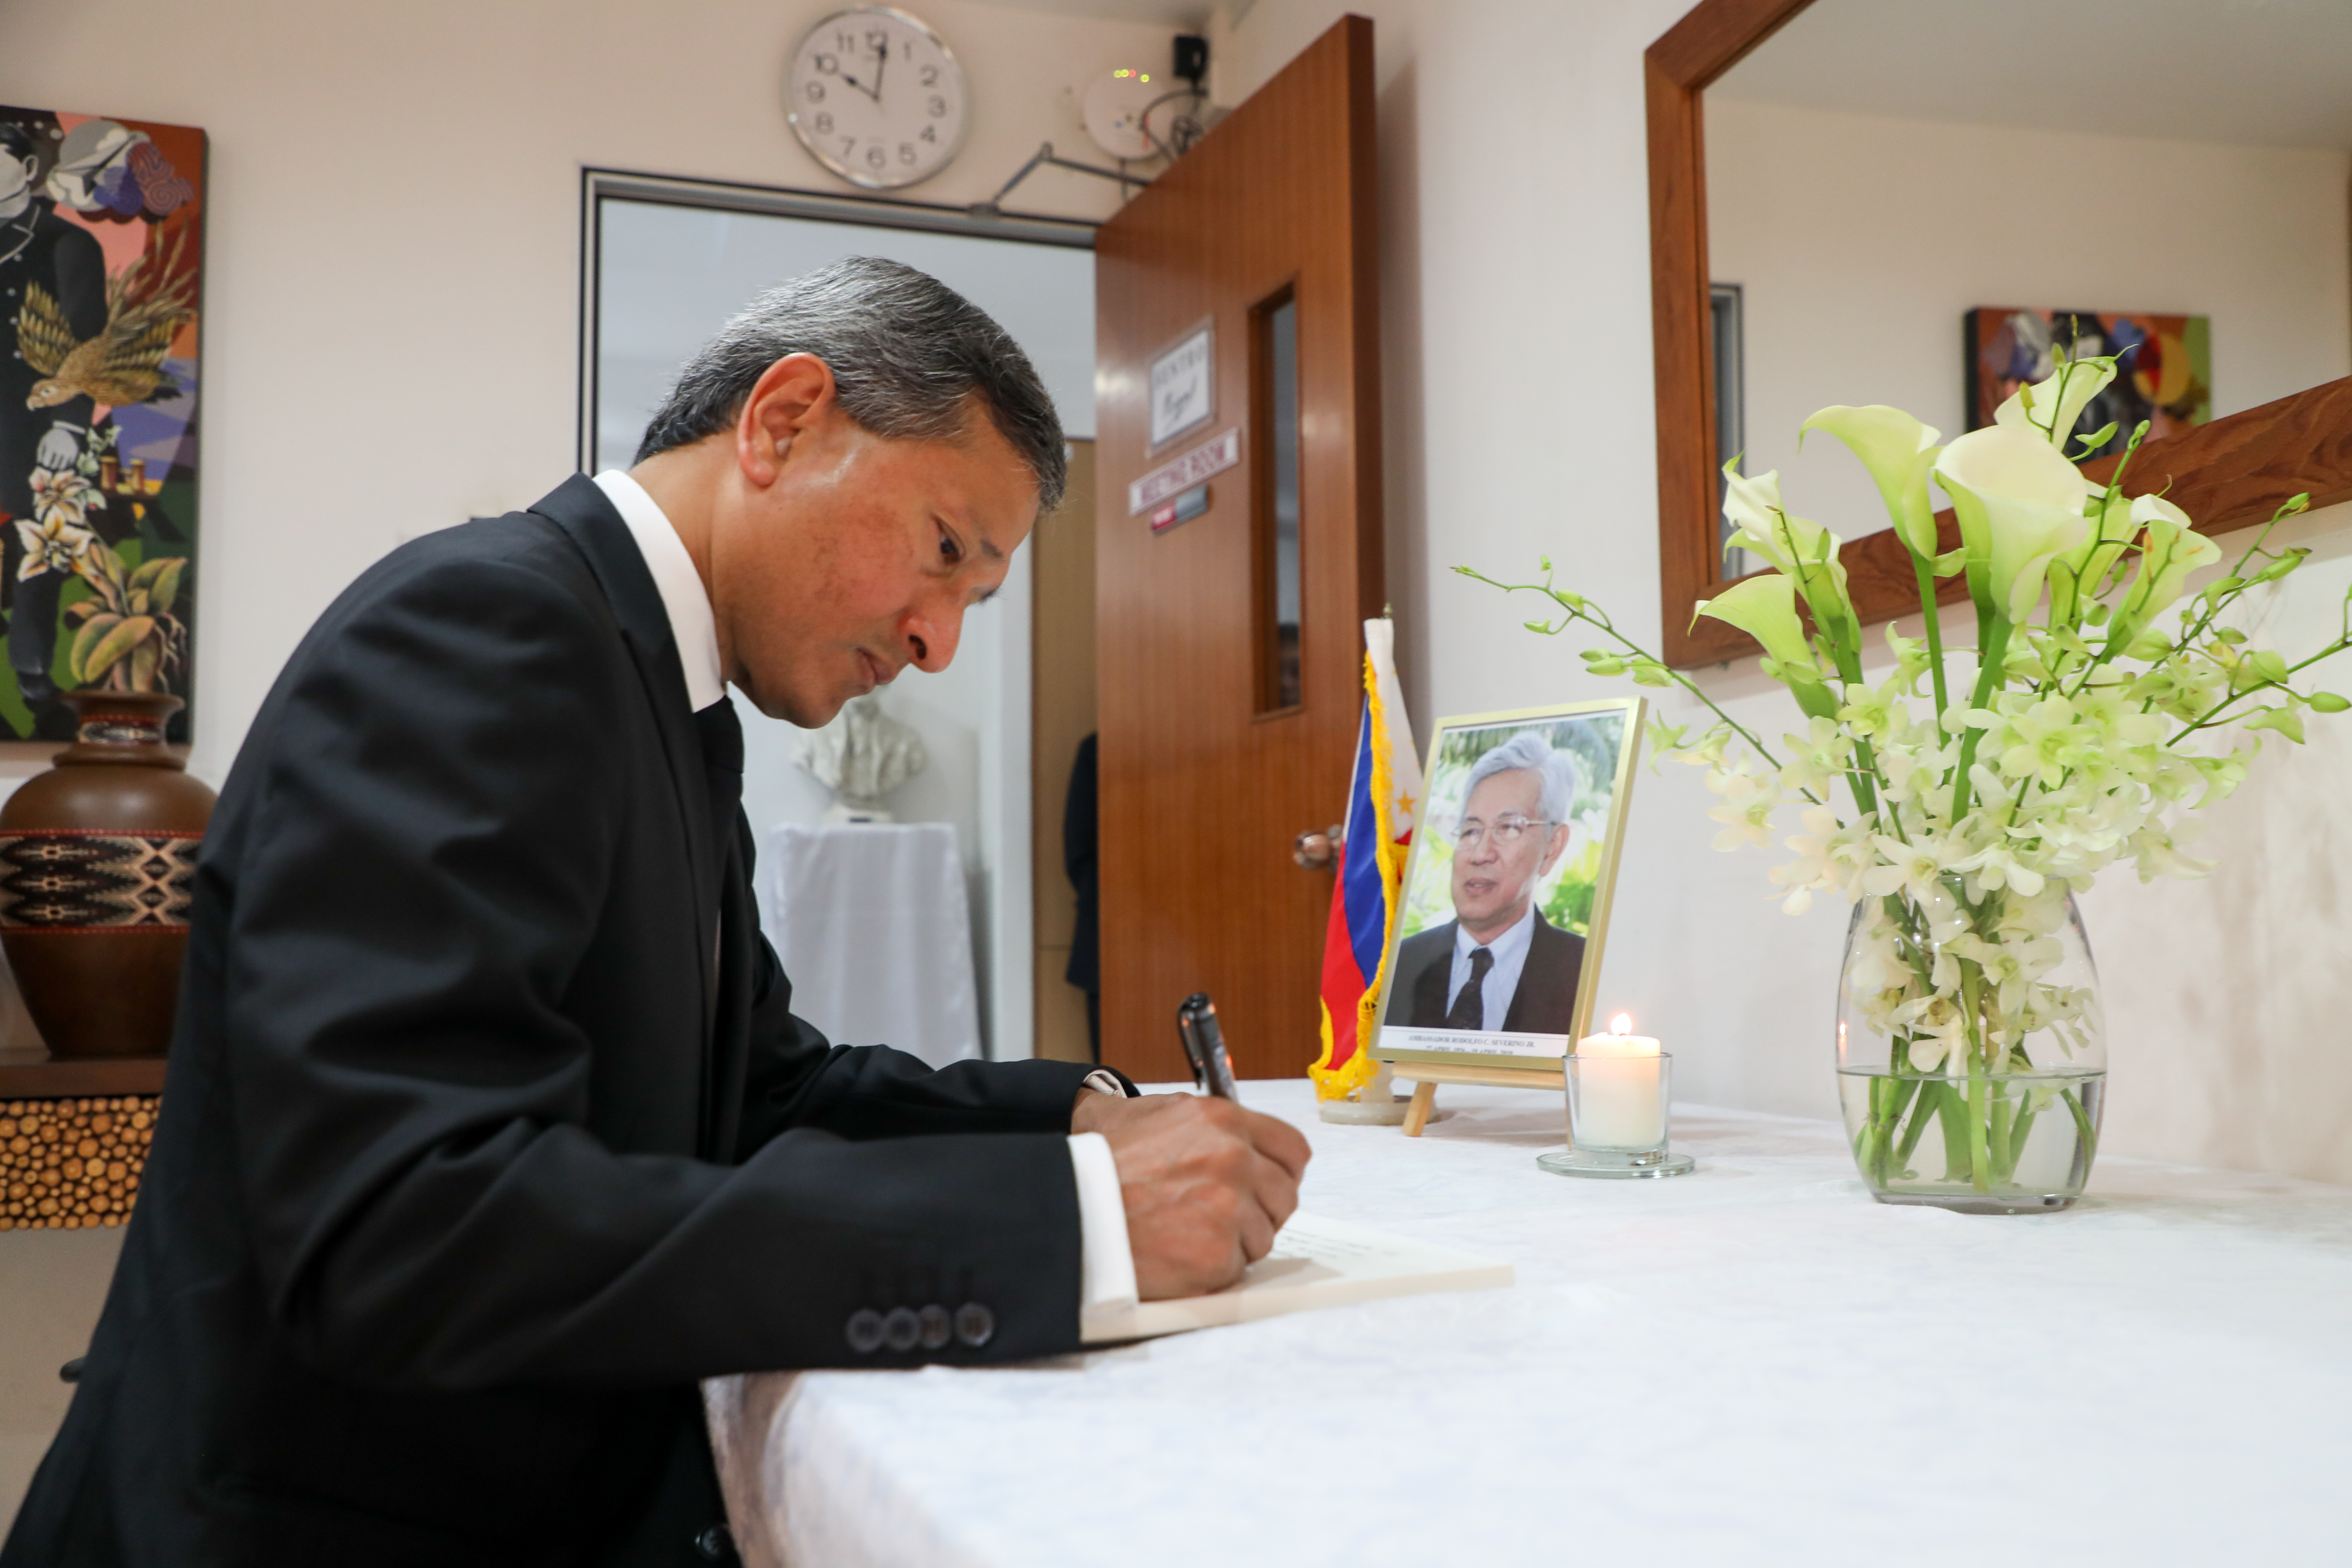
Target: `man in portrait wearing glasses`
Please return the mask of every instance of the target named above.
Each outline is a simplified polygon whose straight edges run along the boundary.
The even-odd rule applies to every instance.
[[[1574,760],[1534,731],[1523,731],[1482,754],[1471,767],[1451,866],[1455,920],[1420,933],[1402,943],[1387,1019],[1389,1025],[1491,1033],[1565,1035],[1571,1031],[1584,939],[1549,924],[1533,900],[1536,888],[1561,859],[1571,841],[1570,810],[1580,789]]]

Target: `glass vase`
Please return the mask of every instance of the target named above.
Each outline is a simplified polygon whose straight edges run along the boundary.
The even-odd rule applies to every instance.
[[[1967,1213],[2010,1214],[2063,1210],[2082,1193],[2096,1152],[2105,1064],[2103,1021],[2095,964],[2075,902],[2062,882],[2052,880],[2030,896],[1949,875],[1926,889],[1909,887],[1855,905],[1840,979],[1837,1041],[1840,1097],[1851,1148],[1864,1183],[1881,1203],[1933,1205]]]

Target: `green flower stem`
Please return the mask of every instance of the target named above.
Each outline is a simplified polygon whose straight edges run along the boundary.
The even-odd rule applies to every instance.
[[[1966,1179],[1969,1173],[1969,1142],[1966,1102],[1959,1089],[1950,1081],[1940,1084],[1941,1092],[1938,1114],[1945,1148],[1945,1181]]]
[[[2081,1158],[2086,1167],[2095,1157],[2097,1136],[2075,1089],[2070,1088],[2061,1091],[2061,1097],[2065,1102],[2075,1124],[2082,1152]]]
[[[1617,630],[1604,614],[1595,614],[1581,601],[1570,603],[1551,588],[1549,583],[1507,584],[1464,565],[1454,568],[1457,574],[1508,593],[1529,591],[1543,593],[1568,612],[1571,619],[1582,620],[1613,639],[1632,654],[1659,664],[1664,675],[1715,713],[1719,720],[1756,751],[1762,759],[1777,770],[1784,765],[1753,732],[1734,720],[1688,678],[1665,666]]]
[[[2016,1170],[2028,1146],[2032,1129],[2038,1113],[2032,1109],[2030,1099],[2018,1111],[2008,1136],[2011,1152],[2002,1180],[2013,1183]]]
[[[1975,962],[1961,958],[1959,965],[1969,1041],[1968,1058],[1967,1122],[1970,1184],[1979,1192],[1990,1191],[1988,1134],[1990,1109],[1986,1102],[1987,1083],[1983,1050],[1979,1037],[1981,1027],[1979,970]]]
[[[1931,560],[1913,551],[1912,555],[1922,605],[1935,702],[1935,721],[1939,742],[1949,743],[1944,730],[1944,717],[1948,706],[1938,604]]]
[[[1922,1081],[1910,1121],[1895,1155],[1895,1164],[1900,1169],[1907,1169],[1927,1127],[1937,1118],[1945,1094],[1945,1086],[1936,1081]]]
[[[2224,711],[2240,702],[2266,691],[2290,689],[2284,682],[2266,681],[2228,697],[2170,737],[2165,743],[2168,747],[2189,735],[2213,724],[2237,721],[2236,718],[2222,718]],[[2311,657],[2286,668],[2290,678],[2309,667],[2352,647],[2352,639],[2339,639]]]
[[[1988,1080],[1990,1175],[1995,1181],[2007,1183],[2013,1173],[2016,1158],[2012,1151],[2011,1103],[2005,1080]]]
[[[1984,709],[2004,679],[2006,653],[2012,628],[2007,618],[1996,615],[1990,618],[1982,644],[1980,664],[1971,699],[1971,710]],[[1968,814],[1971,787],[1970,773],[1983,730],[1969,725],[1962,739],[1953,783],[1953,805],[1948,817],[1953,825],[1960,824]]]

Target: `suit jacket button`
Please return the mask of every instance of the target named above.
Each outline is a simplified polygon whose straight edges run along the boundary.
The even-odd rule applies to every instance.
[[[992,1337],[995,1325],[992,1312],[985,1306],[976,1302],[967,1302],[958,1309],[954,1317],[954,1330],[957,1339],[967,1347],[976,1349],[985,1346]]]
[[[846,1323],[846,1340],[852,1350],[861,1355],[872,1353],[880,1348],[886,1339],[886,1326],[882,1314],[871,1309],[861,1309],[851,1315]]]
[[[931,1304],[921,1309],[919,1317],[921,1347],[925,1350],[934,1352],[942,1348],[951,1340],[951,1316],[942,1305]]]
[[[731,1561],[735,1553],[730,1533],[725,1526],[715,1524],[705,1529],[695,1537],[693,1546],[698,1555],[706,1561],[715,1563]]]
[[[920,1326],[916,1311],[905,1307],[898,1307],[891,1310],[883,1321],[888,1347],[892,1352],[904,1352],[913,1350],[920,1338]]]

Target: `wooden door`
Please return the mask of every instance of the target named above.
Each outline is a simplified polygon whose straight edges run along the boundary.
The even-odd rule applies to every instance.
[[[1214,997],[1241,1077],[1302,1077],[1318,1050],[1318,984],[1332,873],[1294,864],[1293,840],[1341,816],[1361,706],[1360,621],[1382,606],[1371,23],[1343,18],[1104,226],[1097,236],[1097,608],[1104,1059],[1147,1081],[1186,1076],[1173,1020],[1180,1001],[1203,989]],[[1151,367],[1208,326],[1212,416],[1153,445]],[[1239,460],[1207,478],[1208,510],[1160,530],[1131,509],[1130,485],[1181,459],[1210,466],[1231,431]]]

